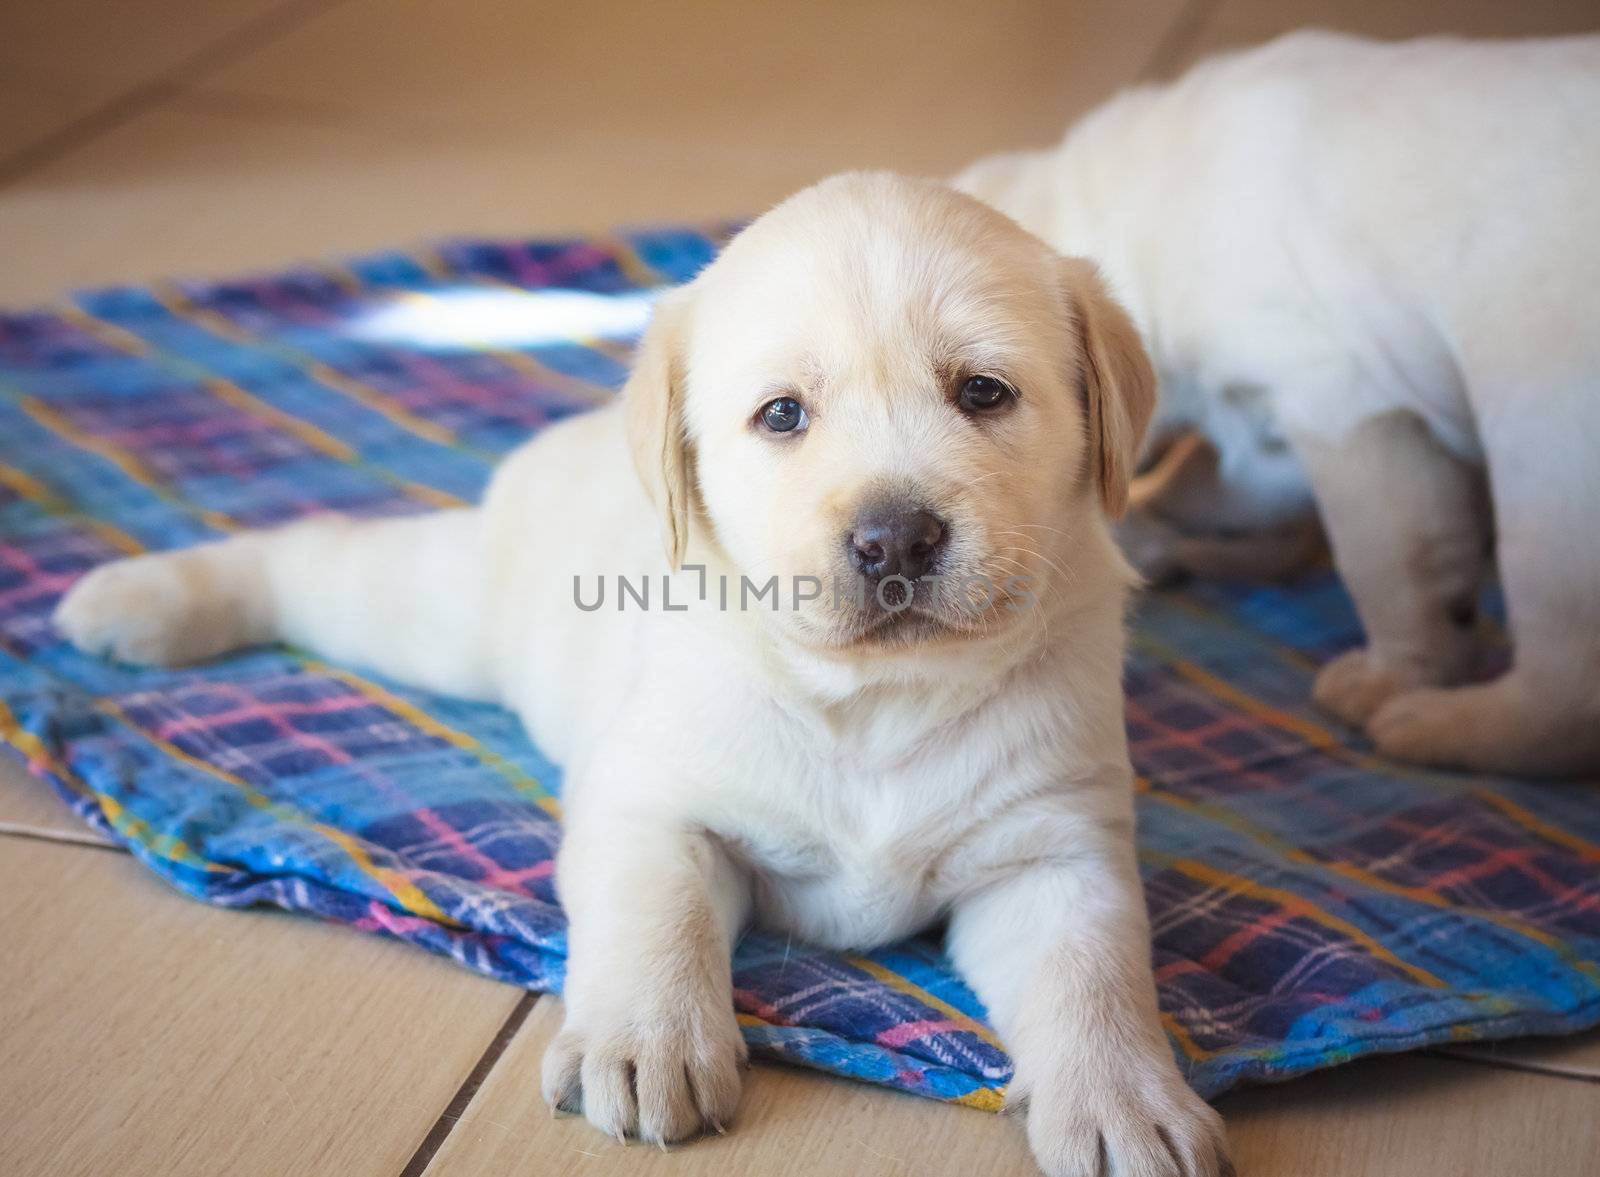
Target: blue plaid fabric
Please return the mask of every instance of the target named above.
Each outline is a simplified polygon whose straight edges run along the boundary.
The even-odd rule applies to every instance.
[[[90,821],[183,891],[214,904],[275,904],[409,941],[516,985],[560,988],[565,924],[551,887],[561,779],[506,711],[429,695],[290,649],[258,650],[183,672],[137,671],[78,655],[50,627],[50,610],[72,581],[99,562],[329,510],[394,514],[472,500],[495,458],[546,423],[604,400],[623,380],[631,341],[573,336],[500,351],[375,342],[350,329],[373,311],[470,289],[621,297],[693,275],[726,234],[681,229],[570,243],[471,242],[238,282],[110,289],[53,309],[0,316],[0,737]],[[1574,1031],[1600,1021],[1600,797],[1594,784],[1551,785],[1423,772],[1385,763],[1306,705],[1317,664],[1359,638],[1339,585],[1325,576],[1289,590],[1207,585],[1146,597],[1135,621],[1128,720],[1140,786],[1140,841],[1164,1019],[1191,1083],[1209,1096],[1241,1081],[1279,1079],[1367,1054],[1466,1039]],[[752,933],[734,961],[738,1016],[757,1053],[976,1107],[996,1107],[1011,1069],[978,1004],[930,939],[914,940],[854,958]]]

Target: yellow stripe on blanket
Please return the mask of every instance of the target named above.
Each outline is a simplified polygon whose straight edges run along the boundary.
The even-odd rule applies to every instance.
[[[135,722],[120,706],[109,700],[99,700],[102,708],[171,757],[234,787],[248,803],[266,812],[281,816],[321,835],[344,851],[361,870],[391,893],[407,912],[456,928],[463,926],[449,917],[419,888],[402,873],[376,864],[363,844],[352,836],[324,823],[307,821],[304,814],[281,805],[237,775],[196,756]]]

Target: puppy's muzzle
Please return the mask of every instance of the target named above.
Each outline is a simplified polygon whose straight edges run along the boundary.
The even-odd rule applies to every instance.
[[[905,505],[877,505],[866,509],[857,517],[848,537],[848,552],[851,566],[870,583],[875,584],[890,576],[915,580],[935,570],[949,535],[948,525],[940,516],[920,507]]]

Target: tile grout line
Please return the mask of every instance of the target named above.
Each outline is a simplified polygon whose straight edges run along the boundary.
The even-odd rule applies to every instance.
[[[65,845],[72,845],[120,853],[127,853],[124,847],[98,837],[91,833],[77,833],[66,831],[53,831],[0,820],[0,838],[12,837]]]
[[[0,159],[0,189],[9,186],[34,169],[65,156],[182,92],[192,83],[288,35],[312,19],[341,5],[347,0],[289,0],[221,36],[155,76],[139,82],[83,116]]]
[[[1549,1064],[1463,1053],[1457,1053],[1449,1048],[1431,1048],[1418,1052],[1422,1055],[1440,1061],[1452,1061],[1474,1066],[1532,1074],[1560,1080],[1594,1084],[1600,1084],[1600,1075],[1559,1068]]]
[[[1159,39],[1136,77],[1136,81],[1141,83],[1159,80],[1167,76],[1182,58],[1183,54],[1198,38],[1213,20],[1223,0],[1189,0]]]
[[[515,1037],[542,995],[533,991],[525,991],[472,1069],[401,1171],[398,1177],[421,1177],[460,1120],[502,1055]]]

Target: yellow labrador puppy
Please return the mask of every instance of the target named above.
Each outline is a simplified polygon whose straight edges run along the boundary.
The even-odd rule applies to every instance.
[[[957,181],[1063,249],[1095,258],[1149,341],[1164,391],[1154,434],[1200,427],[1221,453],[1211,485],[1189,487],[1189,521],[1270,529],[1295,518],[1315,492],[1339,570],[1354,595],[1369,643],[1322,670],[1315,697],[1398,758],[1479,769],[1555,774],[1600,768],[1600,228],[1600,36],[1499,43],[1439,39],[1387,45],[1313,32],[1203,64],[1175,84],[1130,92],[1089,116],[1055,150],[991,157]],[[1491,683],[1466,685],[1477,656],[1476,602],[1489,551],[1490,505],[1515,648],[1514,669]]]
[[[1121,688],[1124,598],[1132,578],[1109,534],[1153,400],[1153,376],[1134,330],[1086,263],[1063,258],[994,210],[941,186],[873,173],[838,177],[799,194],[746,229],[698,279],[661,300],[621,404],[551,428],[504,461],[480,508],[378,522],[327,518],[97,569],[65,598],[57,623],[82,648],[137,662],[172,663],[281,638],[439,690],[506,703],[566,769],[566,824],[557,880],[571,923],[565,1025],[544,1060],[544,1092],[610,1134],[670,1142],[728,1122],[738,1101],[743,1048],[730,993],[730,947],[749,918],[825,945],[863,949],[949,918],[949,949],[1010,1047],[1034,1153],[1050,1175],[1217,1175],[1227,1167],[1219,1118],[1185,1085],[1159,1021],[1139,879]]]

